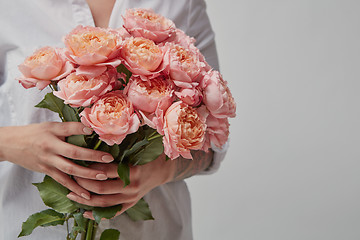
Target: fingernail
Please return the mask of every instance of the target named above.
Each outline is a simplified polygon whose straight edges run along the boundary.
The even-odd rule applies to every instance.
[[[72,193],[69,193],[67,196],[67,198],[71,199],[69,200],[75,201],[76,200],[76,196]]]
[[[83,131],[86,135],[89,135],[93,133],[93,130],[91,128],[85,127],[84,126]]]
[[[110,155],[106,155],[102,156],[102,161],[103,161],[107,163],[111,162],[115,159]]]
[[[97,174],[96,177],[98,180],[106,180],[107,178],[108,177],[104,174]]]
[[[82,197],[87,200],[90,200],[90,195],[83,193],[82,192],[81,197]]]

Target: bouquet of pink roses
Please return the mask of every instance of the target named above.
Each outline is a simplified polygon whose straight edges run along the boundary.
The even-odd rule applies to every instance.
[[[226,82],[218,71],[212,70],[201,53],[194,45],[195,40],[176,27],[172,21],[147,9],[129,9],[123,17],[124,25],[119,29],[108,29],[86,26],[78,26],[64,37],[65,48],[44,47],[36,51],[19,66],[22,76],[18,79],[24,88],[36,87],[41,90],[48,86],[52,91],[35,107],[46,108],[59,114],[62,121],[80,121],[95,131],[91,136],[80,135],[67,137],[67,142],[83,147],[101,150],[112,154],[118,166],[118,173],[125,187],[130,183],[129,172],[130,166],[142,165],[151,162],[164,153],[170,160],[181,156],[192,160],[190,150],[200,150],[207,151],[213,145],[220,148],[226,143],[229,133],[228,117],[235,117],[236,105]],[[80,232],[83,239],[93,239],[96,227],[102,218],[110,219],[121,209],[121,205],[104,208],[81,205],[66,198],[70,191],[46,175],[43,182],[35,184],[44,202],[50,209],[32,215],[23,224],[22,231],[19,236],[29,235],[37,226],[53,226],[66,223],[71,219],[74,224],[73,228],[68,232],[67,239],[75,239]],[[132,220],[147,220],[152,218],[149,206],[142,198],[136,205],[126,211]],[[101,239],[118,239],[120,233],[115,229],[104,230]],[[87,210],[92,210],[95,221],[84,218],[83,213]],[[86,167],[89,163],[85,161],[73,160]]]

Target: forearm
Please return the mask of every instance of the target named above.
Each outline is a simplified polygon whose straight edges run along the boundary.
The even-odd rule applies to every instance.
[[[200,150],[194,151],[190,151],[193,157],[192,161],[191,159],[186,159],[180,156],[180,157],[174,160],[174,170],[173,181],[176,181],[188,178],[201,172],[209,168],[212,163],[214,154],[212,150],[210,149],[208,150],[210,151],[206,152]]]

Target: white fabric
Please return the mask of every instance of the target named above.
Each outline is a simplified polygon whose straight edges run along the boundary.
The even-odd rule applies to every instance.
[[[47,110],[33,108],[43,97],[48,90],[40,91],[34,88],[26,90],[14,79],[20,75],[16,65],[21,63],[25,57],[41,46],[53,46],[64,47],[61,38],[79,24],[88,25],[94,25],[90,10],[85,0],[13,0],[0,2],[0,104],[0,126],[23,125],[37,122],[52,121],[60,121],[56,115]],[[179,181],[160,186],[145,196],[155,217],[155,221],[148,221],[132,222],[125,214],[112,220],[102,222],[101,227],[106,227],[118,228],[121,232],[121,239],[163,240],[192,240],[191,211],[189,192],[184,181]],[[7,162],[0,162],[0,240],[12,240],[16,238],[21,228],[21,224],[31,214],[47,208],[42,202],[36,189],[31,183],[42,181],[43,174],[32,172]],[[197,45],[205,56],[207,61],[218,70],[217,56],[215,47],[214,38],[206,12],[204,0],[117,0],[110,19],[109,27],[116,28],[122,26],[122,20],[121,16],[127,8],[152,8],[157,12],[173,20],[178,27],[197,39]],[[35,230],[31,236],[22,239],[36,239],[63,240],[65,236],[65,227],[49,227]],[[215,171],[224,156],[223,151],[215,156],[213,167],[209,172]]]

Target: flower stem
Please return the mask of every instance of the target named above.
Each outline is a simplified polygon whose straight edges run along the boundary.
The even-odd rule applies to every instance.
[[[94,150],[97,150],[101,144],[102,142],[103,141],[99,139],[94,148]]]
[[[150,141],[153,140],[154,140],[154,139],[162,137],[162,135],[160,134],[156,134],[158,135],[152,136],[146,140]]]
[[[86,239],[84,240],[92,240],[93,238],[93,232],[94,224],[94,220],[90,220],[88,223],[88,225],[86,233]]]
[[[98,226],[98,225],[95,221],[93,225],[93,230],[92,239],[90,240],[95,240],[97,230]]]

